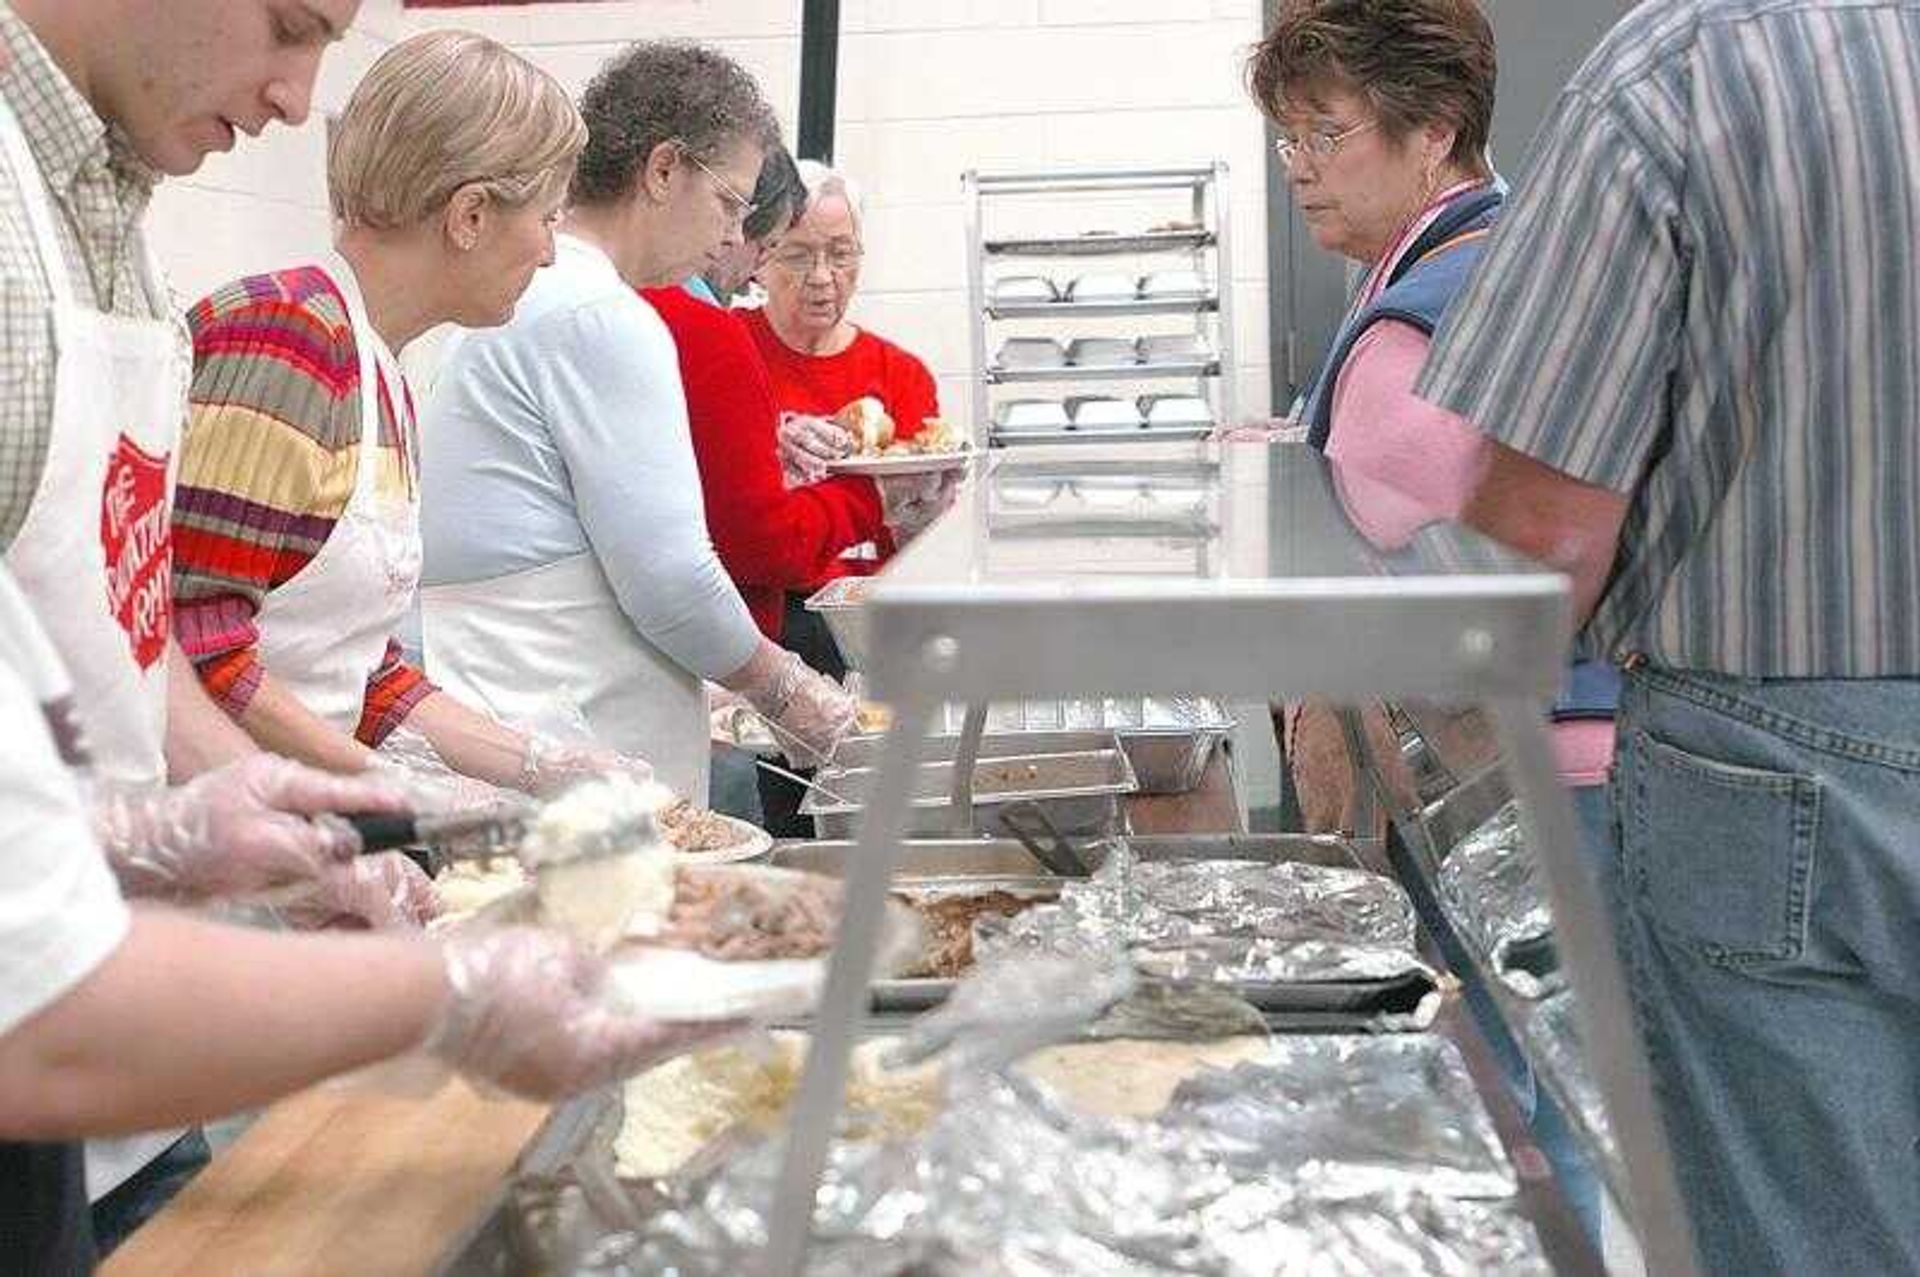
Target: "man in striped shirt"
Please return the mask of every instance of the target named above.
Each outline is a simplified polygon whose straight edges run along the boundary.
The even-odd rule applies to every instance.
[[[1468,519],[1574,574],[1584,652],[1628,665],[1614,792],[1620,934],[1705,1271],[1743,1276],[1920,1272],[1920,693],[1920,0],[1650,0],[1625,19],[1567,87],[1478,275],[1438,338],[1419,390],[1498,441]]]

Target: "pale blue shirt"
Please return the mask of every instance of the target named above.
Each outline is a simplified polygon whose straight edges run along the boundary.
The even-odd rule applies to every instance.
[[[456,338],[422,417],[423,586],[470,583],[546,566],[589,550],[595,553],[623,610],[645,637],[683,668],[708,679],[731,674],[747,662],[761,639],[748,610],[719,561],[708,532],[674,341],[655,311],[623,280],[600,249],[563,234],[554,265],[539,271],[508,325]]]

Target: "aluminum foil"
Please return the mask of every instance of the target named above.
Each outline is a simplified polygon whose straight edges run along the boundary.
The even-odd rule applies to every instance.
[[[1558,979],[1544,980],[1514,966],[1515,950],[1551,936],[1554,921],[1537,861],[1526,845],[1516,803],[1509,802],[1485,823],[1461,840],[1447,855],[1437,874],[1441,895],[1470,938],[1504,980],[1525,996],[1536,997],[1559,984]]]
[[[1098,1274],[1102,1277],[1265,1277],[1277,1273],[1330,1277],[1443,1274],[1531,1277],[1546,1271],[1530,1227],[1509,1208],[1516,1183],[1458,1055],[1440,1038],[1292,1037],[1274,1040],[1269,1054],[1227,1070],[1205,1070],[1184,1081],[1161,1113],[1147,1120],[1094,1117],[1068,1106],[1045,1086],[1008,1067],[1021,1044],[1058,1037],[1068,1019],[1090,1020],[1127,987],[1127,966],[1079,966],[1050,957],[1002,959],[964,983],[946,1012],[925,1017],[899,1044],[907,1058],[941,1051],[948,1075],[948,1104],[928,1127],[911,1138],[885,1143],[835,1142],[819,1189],[808,1272],[816,1277]],[[772,1141],[738,1146],[733,1156],[681,1184],[639,1224],[619,1207],[603,1213],[609,1229],[580,1262],[557,1267],[578,1277],[714,1277],[746,1271],[765,1247],[781,1149]]]
[[[1430,1035],[1301,1037],[1276,1040],[1273,1057],[1202,1072],[1179,1086],[1161,1119],[1206,1156],[1245,1171],[1290,1178],[1315,1198],[1341,1198],[1399,1191],[1422,1191],[1454,1198],[1504,1198],[1516,1191],[1515,1178],[1471,1079],[1451,1042]]]
[[[1384,980],[1425,969],[1416,953],[1415,912],[1403,890],[1389,879],[1358,869],[1231,860],[1139,862],[1121,841],[1092,878],[1066,884],[1058,903],[1033,907],[1009,919],[982,919],[975,937],[985,953],[1005,950],[1087,955],[1123,948],[1148,975],[1182,981],[1297,983]]]
[[[1330,1143],[1318,1159],[1276,1150],[1266,1159],[1223,1160],[1199,1137],[1201,1110],[1147,1123],[1087,1119],[1060,1108],[1043,1089],[1005,1074],[975,1078],[941,1120],[914,1144],[835,1147],[817,1202],[816,1235],[807,1270],[814,1277],[1087,1274],[1140,1277],[1198,1273],[1212,1277],[1410,1277],[1440,1274],[1534,1277],[1548,1272],[1530,1227],[1506,1202],[1455,1199],[1408,1176],[1401,1187],[1328,1198],[1318,1190],[1339,1180],[1325,1172],[1340,1149]],[[579,1277],[638,1277],[642,1273],[697,1277],[742,1272],[766,1242],[764,1209],[777,1173],[777,1148],[766,1144],[694,1188],[684,1205],[657,1216],[640,1234],[610,1239],[576,1271]]]
[[[1526,1018],[1522,1027],[1535,1066],[1550,1079],[1557,1092],[1577,1111],[1570,1115],[1588,1131],[1598,1143],[1604,1156],[1618,1168],[1619,1155],[1604,1101],[1586,1055],[1578,1023],[1575,998],[1568,990],[1542,1001]],[[1615,1176],[1615,1182],[1624,1182],[1624,1174]]]

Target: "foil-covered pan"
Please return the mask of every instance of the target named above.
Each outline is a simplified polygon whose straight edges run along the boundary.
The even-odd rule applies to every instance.
[[[1409,953],[1397,971],[1378,978],[1331,978],[1310,982],[1249,979],[1222,982],[1220,987],[1258,1010],[1267,1028],[1283,1032],[1401,1032],[1431,1027],[1442,1000],[1434,972]],[[907,842],[894,882],[903,893],[927,890],[1039,892],[1043,884],[1057,897],[1061,885],[1024,846],[1005,840],[939,839]],[[1240,834],[1129,836],[1125,843],[1139,862],[1177,865],[1236,860],[1250,866],[1294,864],[1343,869],[1354,865],[1354,850],[1340,839],[1325,836]],[[773,864],[839,877],[859,859],[856,844],[846,841],[780,842],[769,856]],[[874,1010],[898,1014],[942,1003],[957,985],[955,980],[921,977],[874,980]],[[1103,865],[1113,845],[1099,841],[1080,850],[1092,867]],[[1184,974],[1174,983],[1184,996],[1194,997],[1207,986]]]
[[[1553,918],[1536,858],[1526,844],[1516,804],[1510,802],[1448,850],[1436,876],[1441,900],[1495,975],[1522,997],[1538,998],[1562,985],[1551,941]]]
[[[1047,1087],[1010,1070],[953,1076],[947,1106],[915,1137],[889,1142],[837,1142],[820,1190],[806,1272],[820,1275],[1039,1274],[1399,1277],[1543,1277],[1548,1271],[1536,1236],[1511,1199],[1513,1177],[1458,1063],[1442,1043],[1379,1054],[1380,1042],[1296,1038],[1228,1071],[1204,1070],[1180,1084],[1166,1108],[1151,1118],[1099,1117],[1073,1108]],[[669,1272],[689,1277],[747,1272],[766,1241],[766,1211],[778,1168],[778,1144],[761,1142],[676,1185],[646,1220],[626,1231],[613,1230],[561,1272],[590,1277]],[[1238,1102],[1250,1088],[1264,1103]]]

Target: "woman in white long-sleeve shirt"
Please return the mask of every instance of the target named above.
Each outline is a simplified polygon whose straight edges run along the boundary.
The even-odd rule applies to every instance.
[[[431,677],[506,716],[526,716],[554,697],[578,706],[601,742],[651,759],[662,781],[696,801],[705,801],[709,746],[703,678],[728,686],[803,740],[824,750],[851,721],[853,706],[843,692],[761,637],[710,545],[673,340],[637,287],[682,282],[739,240],[763,154],[778,134],[774,118],[750,76],[725,56],[695,44],[641,43],[616,56],[597,76],[580,103],[589,132],[553,265],[539,273],[508,326],[462,338],[449,353],[425,418],[434,447],[422,464],[422,640]]]

